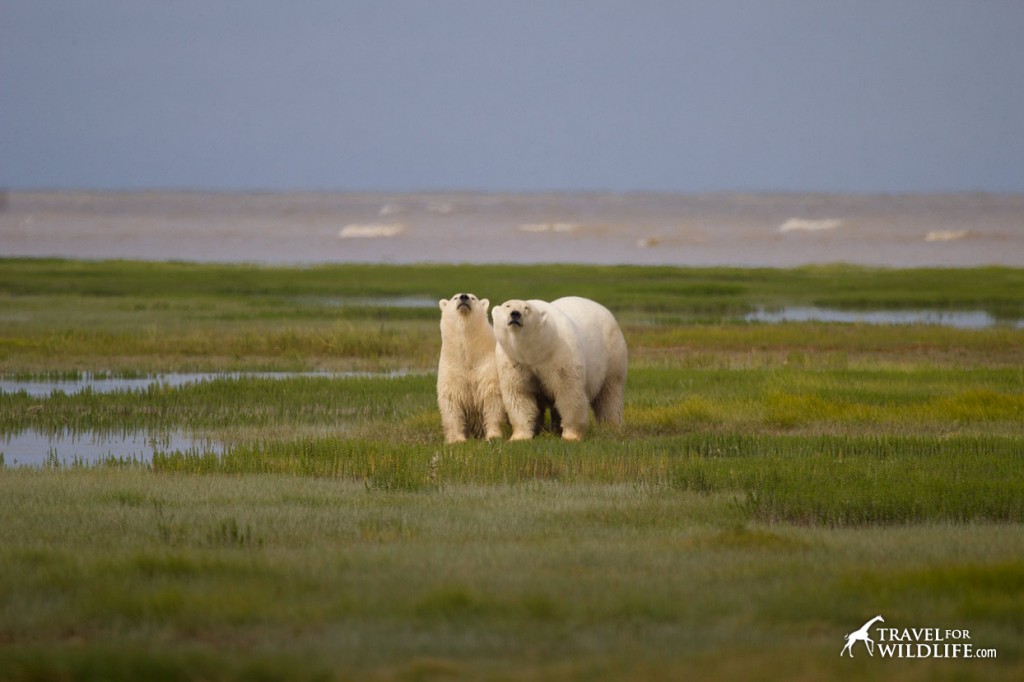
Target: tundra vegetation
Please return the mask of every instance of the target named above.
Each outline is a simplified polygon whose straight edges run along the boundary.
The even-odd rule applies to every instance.
[[[165,263],[4,260],[0,262],[0,372],[6,379],[103,375],[132,377],[169,372],[361,372],[357,375],[233,376],[182,386],[108,392],[0,393],[0,441],[27,430],[46,433],[184,432],[217,448],[157,449],[151,460],[58,461],[39,468],[0,466],[0,678],[129,680],[534,679],[1021,679],[1024,675],[1024,301],[1024,270],[887,270],[834,265],[787,270],[561,266],[331,266],[296,268]],[[624,427],[593,426],[581,443],[565,443],[550,433],[528,442],[444,444],[433,389],[440,341],[436,300],[466,290],[491,299],[587,295],[617,313],[631,351]],[[879,613],[888,627],[969,630],[973,646],[997,649],[995,659],[880,659],[857,644],[854,658],[838,657],[846,635]],[[974,330],[922,324],[747,323],[749,312],[786,306],[855,310],[985,311],[997,324]]]

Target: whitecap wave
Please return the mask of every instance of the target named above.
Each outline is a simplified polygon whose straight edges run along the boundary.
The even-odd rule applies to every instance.
[[[576,223],[558,222],[550,222],[546,223],[528,223],[520,225],[519,230],[524,232],[537,233],[551,232],[560,233],[569,233],[574,232],[580,229],[581,225]]]
[[[795,231],[806,231],[810,232],[834,230],[842,225],[842,221],[838,219],[811,219],[791,218],[782,224],[777,230],[781,233],[785,233]]]
[[[338,237],[342,239],[355,238],[387,238],[397,236],[405,231],[405,226],[402,224],[351,224],[344,227],[338,232]]]
[[[965,230],[936,230],[934,231],[929,231],[925,236],[924,241],[929,242],[937,242],[954,241],[962,239],[968,236],[969,231]]]

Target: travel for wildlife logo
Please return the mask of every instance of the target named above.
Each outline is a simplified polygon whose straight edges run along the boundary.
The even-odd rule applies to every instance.
[[[970,630],[960,628],[914,627],[882,627],[886,620],[880,615],[876,615],[858,629],[844,635],[845,643],[839,656],[849,655],[852,659],[855,643],[860,642],[871,657],[877,652],[881,658],[922,659],[954,659],[997,658],[997,649],[978,647],[972,638]]]

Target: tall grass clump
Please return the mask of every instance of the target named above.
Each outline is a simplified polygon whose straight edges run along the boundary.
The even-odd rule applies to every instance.
[[[527,443],[470,443],[458,446],[334,438],[319,438],[236,446],[221,455],[177,452],[156,454],[152,467],[159,472],[301,475],[363,482],[369,490],[427,492],[453,485],[504,486],[548,481],[566,484],[627,484],[660,487],[703,494],[733,496],[753,520],[831,526],[906,524],[921,522],[1024,521],[1024,437],[958,436],[941,439],[899,436],[857,436],[743,435],[705,433],[651,438],[634,442],[593,441],[570,445],[550,436]]]
[[[811,452],[795,455],[776,452],[741,465],[746,509],[761,521],[806,523],[830,526],[990,521],[1024,523],[1024,498],[1019,493],[1024,483],[1024,438],[956,437],[941,440],[914,437],[888,438],[873,437],[861,439],[828,438]]]

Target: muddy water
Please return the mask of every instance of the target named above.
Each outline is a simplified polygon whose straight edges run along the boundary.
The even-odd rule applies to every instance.
[[[1024,195],[925,195],[713,194],[691,195],[643,194],[495,194],[453,193],[405,194],[221,194],[174,192],[104,193],[46,192],[8,192],[0,214],[0,255],[275,263],[369,262],[606,263],[767,266],[785,267],[813,263],[841,262],[892,267],[1005,265],[1024,266]]]

